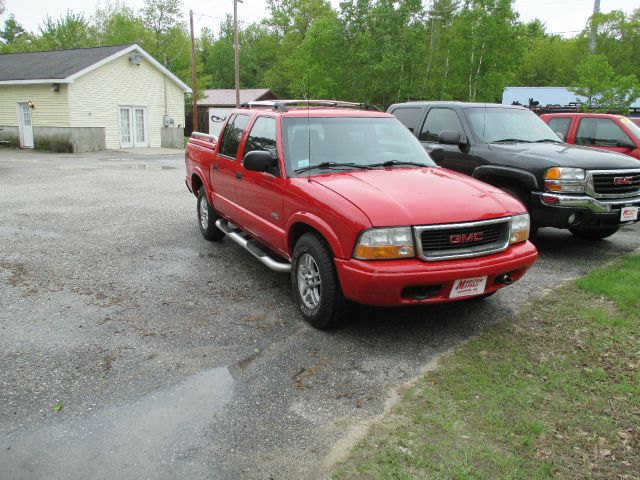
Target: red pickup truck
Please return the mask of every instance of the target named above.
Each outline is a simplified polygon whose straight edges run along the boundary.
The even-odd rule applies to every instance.
[[[627,117],[619,115],[607,114],[577,113],[559,113],[555,114],[544,114],[539,117],[547,123],[554,132],[562,134],[566,143],[588,146],[604,149],[628,155],[640,160],[640,127]]]
[[[436,303],[489,295],[521,278],[537,258],[537,249],[528,241],[529,217],[521,203],[500,190],[466,176],[436,166],[414,136],[392,115],[368,109],[360,104],[330,101],[254,102],[227,115],[219,140],[194,133],[186,147],[186,185],[196,196],[199,228],[206,239],[219,242],[226,235],[275,271],[290,272],[293,295],[301,313],[315,328],[326,328],[340,321],[346,300],[377,306],[392,306]]]

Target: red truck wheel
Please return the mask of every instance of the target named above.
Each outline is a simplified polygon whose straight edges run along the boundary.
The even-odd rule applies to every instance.
[[[320,329],[326,329],[337,325],[341,321],[345,304],[330,249],[316,234],[308,233],[301,236],[294,248],[291,275],[293,297],[306,320],[314,327]]]
[[[212,241],[220,241],[224,238],[224,233],[216,227],[215,222],[220,218],[215,211],[209,204],[206,195],[205,188],[202,186],[198,193],[197,206],[198,223],[201,232],[205,239]]]

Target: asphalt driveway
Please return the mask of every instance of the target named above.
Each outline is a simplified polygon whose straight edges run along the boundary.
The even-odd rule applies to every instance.
[[[300,319],[290,299],[289,277],[269,271],[231,241],[210,244],[201,237],[196,224],[195,199],[184,187],[184,160],[179,156],[139,156],[124,151],[80,155],[48,154],[0,149],[0,476],[4,479],[159,478],[221,479],[324,478],[329,466],[393,399],[395,389],[418,374],[439,355],[501,319],[508,318],[535,296],[639,246],[640,226],[627,227],[606,241],[591,243],[574,238],[569,233],[542,229],[538,243],[540,260],[523,280],[485,301],[460,302],[452,305],[406,309],[354,308],[347,326],[330,332],[315,331]],[[60,401],[64,406],[57,412],[51,407]]]

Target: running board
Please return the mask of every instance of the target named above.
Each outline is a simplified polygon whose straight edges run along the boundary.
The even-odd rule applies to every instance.
[[[287,262],[275,259],[254,239],[233,225],[222,219],[218,219],[215,223],[216,227],[226,234],[225,235],[245,249],[269,268],[274,271],[282,273],[287,273],[291,271],[291,264]]]

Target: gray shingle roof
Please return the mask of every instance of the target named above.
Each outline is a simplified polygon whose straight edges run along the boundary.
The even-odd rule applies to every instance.
[[[57,79],[62,80],[130,46],[131,45],[119,45],[115,46],[42,52],[36,52],[9,54],[0,55],[0,81],[25,80]]]
[[[235,106],[235,89],[208,89],[203,91],[204,98],[197,101],[198,106],[227,106],[231,107]],[[240,103],[255,101],[265,99],[265,100],[277,98],[270,89],[240,89]]]

